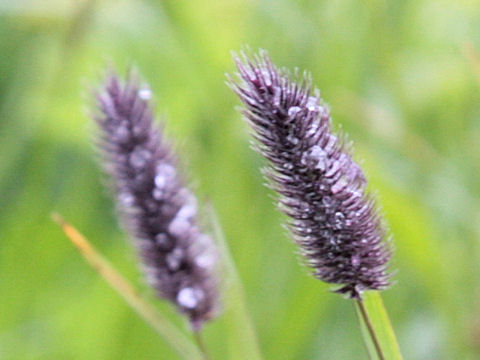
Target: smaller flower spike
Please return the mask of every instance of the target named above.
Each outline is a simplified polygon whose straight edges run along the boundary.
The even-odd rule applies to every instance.
[[[230,85],[244,104],[243,115],[254,131],[253,135],[258,142],[258,151],[270,161],[266,173],[272,182],[272,186],[280,195],[279,207],[290,217],[289,228],[317,278],[326,282],[342,285],[335,291],[360,300],[363,290],[381,290],[389,287],[389,276],[387,266],[391,253],[389,242],[384,240],[386,234],[379,214],[375,211],[373,198],[365,192],[366,180],[361,169],[352,159],[346,144],[332,133],[330,115],[319,96],[319,91],[315,90],[312,95],[310,77],[305,74],[300,78],[297,74],[292,78],[286,70],[275,67],[265,51],[261,51],[259,55],[250,58],[243,54],[241,58],[235,56],[239,81],[230,80]]]
[[[176,165],[176,160],[168,143],[164,140],[160,129],[154,126],[152,109],[149,103],[151,95],[149,88],[141,88],[135,77],[131,75],[126,82],[122,82],[115,74],[111,73],[107,77],[103,88],[96,96],[99,111],[95,119],[101,131],[101,148],[107,170],[113,181],[117,196],[118,206],[127,229],[135,239],[148,281],[155,288],[159,295],[175,304],[179,311],[188,316],[194,330],[199,330],[204,323],[215,315],[217,308],[217,281],[214,272],[217,256],[212,239],[201,232],[196,223],[197,209],[195,196],[184,186],[183,179]]]

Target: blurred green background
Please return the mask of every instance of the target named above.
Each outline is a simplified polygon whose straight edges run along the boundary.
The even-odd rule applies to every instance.
[[[239,102],[225,84],[224,73],[234,71],[230,53],[248,44],[253,49],[266,48],[278,65],[310,70],[326,102],[330,103],[335,126],[348,132],[380,203],[395,240],[396,252],[392,268],[398,270],[395,286],[382,294],[406,359],[480,359],[480,185],[479,180],[480,160],[480,3],[475,0],[400,0],[206,1],[1,0],[0,13],[0,359],[177,359],[176,355],[83,260],[49,217],[53,209],[75,225],[147,296],[153,298],[137,269],[135,253],[117,222],[111,197],[104,189],[92,142],[94,129],[87,115],[91,101],[90,88],[98,83],[106,66],[112,64],[123,73],[133,63],[151,84],[159,117],[165,116],[167,133],[175,139],[198,195],[215,206],[245,288],[246,298],[265,359],[367,359],[352,303],[328,292],[329,287],[313,279],[298,262],[296,250],[280,224],[284,219],[274,208],[271,191],[265,188],[259,169],[265,162],[249,148],[248,129],[234,108]],[[239,350],[246,345],[231,310],[239,305],[235,296],[225,306],[225,313],[205,329],[205,337],[214,359],[243,359]],[[185,330],[186,325],[169,306],[159,302],[158,307]]]

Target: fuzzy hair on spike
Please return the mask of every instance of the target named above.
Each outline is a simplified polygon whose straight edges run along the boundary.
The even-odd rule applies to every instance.
[[[110,70],[102,87],[96,94],[97,111],[94,117],[100,131],[99,142],[104,165],[112,181],[115,190],[117,203],[124,224],[137,246],[147,280],[160,296],[174,304],[180,312],[188,316],[194,330],[199,330],[204,323],[216,315],[218,308],[217,280],[215,270],[218,254],[211,238],[202,232],[197,223],[197,209],[196,198],[186,186],[170,144],[166,141],[160,128],[155,126],[152,108],[150,104],[151,92],[148,87],[141,86],[136,75],[130,74],[125,82]]]
[[[366,190],[367,182],[361,168],[352,158],[349,148],[342,137],[332,132],[330,114],[317,89],[312,91],[312,83],[309,74],[298,75],[298,71],[292,76],[287,70],[276,68],[265,51],[260,51],[258,55],[250,56],[243,53],[234,57],[238,72],[235,80],[229,77],[229,85],[235,92],[243,104],[242,112],[247,123],[252,127],[257,149],[268,161],[267,175],[274,189],[279,195],[279,206],[290,218],[288,226],[295,240],[317,278],[325,282],[341,285],[335,290],[349,298],[360,299],[361,293],[367,290],[383,290],[390,285],[390,275],[387,270],[392,251],[382,220],[376,209],[374,199]]]

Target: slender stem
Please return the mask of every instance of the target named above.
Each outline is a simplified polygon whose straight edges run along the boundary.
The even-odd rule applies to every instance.
[[[112,287],[119,293],[130,306],[134,310],[166,340],[178,353],[182,357],[189,360],[194,359],[196,360],[205,359],[196,347],[175,325],[170,322],[157,311],[155,307],[138,295],[136,290],[88,241],[84,236],[68,223],[58,214],[52,214],[53,220],[58,223],[66,235],[77,248],[88,262],[103,278]]]
[[[210,358],[207,348],[202,336],[201,331],[195,331],[193,332],[195,341],[203,356],[203,359],[205,360],[209,360]]]
[[[378,356],[380,360],[385,360],[385,358],[380,345],[374,329],[370,320],[367,312],[361,299],[357,299],[359,300],[356,300],[363,320],[367,328],[375,348]]]

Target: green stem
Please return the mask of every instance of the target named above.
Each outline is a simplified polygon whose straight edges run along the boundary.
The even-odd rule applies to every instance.
[[[374,329],[367,312],[361,299],[358,299],[357,302],[358,307],[360,311],[361,317],[364,322],[369,333],[373,343],[378,356],[380,360],[385,360],[385,357],[383,353],[379,342]]]
[[[206,360],[210,360],[210,356],[209,355],[208,350],[202,336],[201,331],[195,331],[193,332],[195,341],[203,356],[203,359]]]

